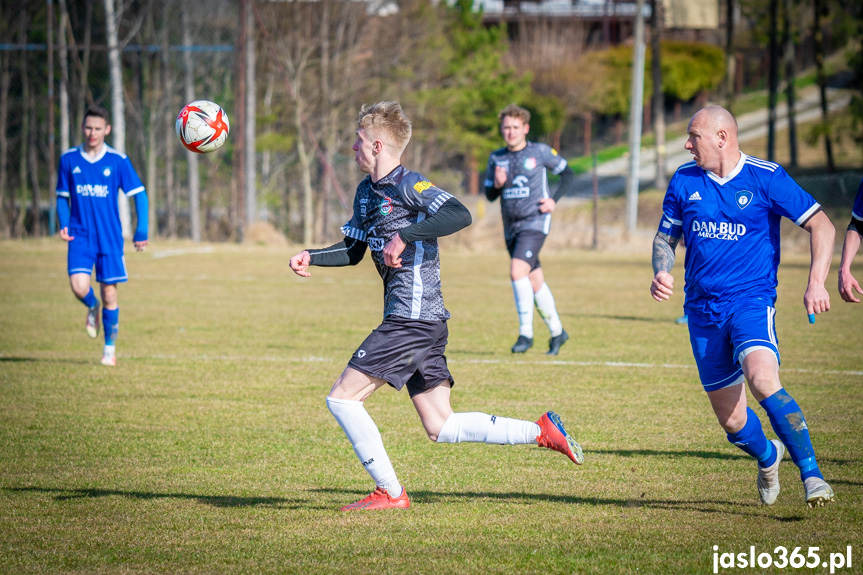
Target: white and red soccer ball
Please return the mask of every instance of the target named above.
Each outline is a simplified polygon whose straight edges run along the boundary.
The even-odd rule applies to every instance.
[[[180,141],[188,150],[198,153],[208,153],[216,150],[225,144],[230,129],[228,116],[218,104],[207,100],[196,100],[183,108],[177,116],[175,127],[177,135]]]

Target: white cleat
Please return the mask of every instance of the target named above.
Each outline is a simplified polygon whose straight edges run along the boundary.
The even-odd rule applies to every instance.
[[[105,366],[116,367],[117,361],[114,346],[107,346],[106,344],[101,361],[101,364]]]
[[[96,305],[88,310],[85,327],[87,333],[90,338],[95,338],[98,336],[99,328],[98,318],[100,307],[100,305],[97,300]]]
[[[780,492],[780,487],[778,470],[785,451],[785,447],[780,440],[771,440],[776,450],[776,460],[773,465],[765,468],[759,467],[757,483],[760,498],[763,504],[768,506],[774,504]]]
[[[835,496],[834,492],[827,482],[821,478],[817,477],[810,477],[804,480],[805,498],[808,507],[812,508],[816,507],[820,507],[835,500]]]

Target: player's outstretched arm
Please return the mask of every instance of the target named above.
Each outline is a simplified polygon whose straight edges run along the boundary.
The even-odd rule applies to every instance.
[[[824,212],[818,212],[807,221],[802,227],[810,233],[810,243],[811,261],[808,285],[804,297],[804,305],[809,315],[829,311],[830,307],[829,294],[826,289],[825,284],[833,254],[835,235],[834,226]]]
[[[847,230],[841,256],[839,272],[838,287],[840,295],[845,302],[854,303],[859,303],[860,299],[854,294],[855,289],[858,294],[863,294],[863,290],[855,277],[851,274],[851,266],[861,244],[861,235],[853,223]]]
[[[307,270],[310,264],[310,255],[308,251],[305,250],[290,258],[290,267],[294,273],[302,277],[310,277],[310,274]]]
[[[653,243],[653,252],[652,261],[654,273],[654,277],[651,283],[650,292],[652,297],[657,301],[661,302],[670,298],[673,293],[673,287],[674,279],[670,272],[675,262],[675,249],[680,238],[674,238],[662,232],[658,232],[655,237]]]

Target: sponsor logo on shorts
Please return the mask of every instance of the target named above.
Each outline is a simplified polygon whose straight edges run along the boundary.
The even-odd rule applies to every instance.
[[[366,353],[366,351],[361,349],[357,351],[357,357],[361,359],[361,358],[365,357]]]
[[[529,258],[532,257],[533,253],[532,250],[528,250],[525,252],[525,256]]]
[[[741,210],[744,209],[751,203],[753,196],[752,192],[744,190],[736,192],[735,196],[737,205]]]

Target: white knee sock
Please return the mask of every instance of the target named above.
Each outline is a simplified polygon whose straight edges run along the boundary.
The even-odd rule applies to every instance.
[[[536,305],[540,315],[547,325],[552,337],[560,335],[563,330],[562,324],[557,311],[554,298],[550,289],[546,283],[543,284],[539,291],[535,293],[534,297]]]
[[[513,289],[519,322],[519,334],[533,339],[533,303],[534,297],[533,290],[528,276],[512,282]]]
[[[536,423],[527,421],[501,417],[478,412],[468,412],[464,413],[452,413],[446,421],[438,435],[437,443],[449,443],[472,442],[494,444],[527,444],[536,443],[536,439],[541,433],[540,427]]]
[[[384,488],[393,498],[401,495],[402,489],[385,449],[378,428],[360,401],[344,400],[327,397],[326,401],[329,409],[345,433],[352,445],[355,453],[366,470],[378,486]]]

